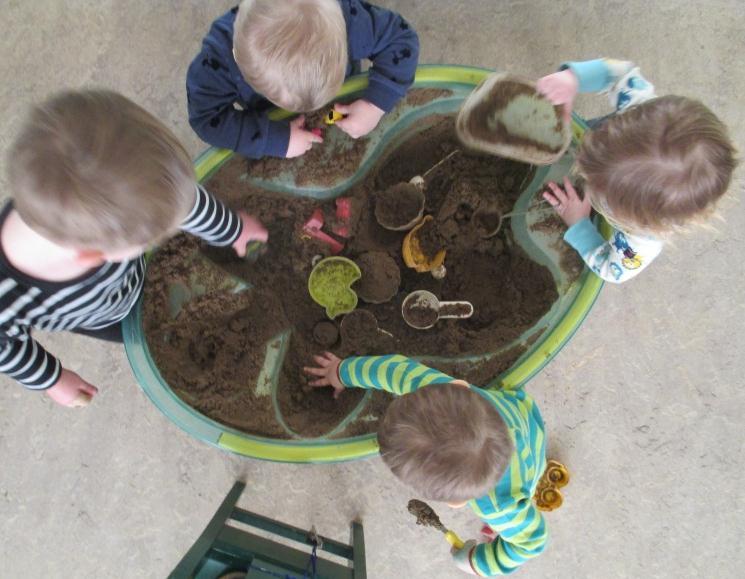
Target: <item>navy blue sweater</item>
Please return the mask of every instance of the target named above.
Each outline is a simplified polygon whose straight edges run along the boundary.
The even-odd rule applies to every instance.
[[[266,114],[273,105],[245,81],[233,57],[233,27],[238,8],[234,8],[214,22],[203,42],[202,50],[192,62],[187,72],[187,92],[189,119],[191,126],[202,139],[212,145],[233,150],[247,157],[256,158],[267,156],[285,157],[288,147],[290,131],[288,122],[269,121]],[[404,95],[413,82],[418,59],[419,45],[417,34],[400,15],[359,0],[339,0],[347,26],[349,64],[346,75],[352,74],[352,63],[368,58],[372,63],[369,75],[369,86],[362,97],[386,112],[390,111]],[[234,109],[235,102],[244,110]]]

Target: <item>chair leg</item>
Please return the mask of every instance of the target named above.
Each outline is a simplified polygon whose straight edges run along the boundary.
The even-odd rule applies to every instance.
[[[366,560],[364,536],[364,532],[362,524],[356,521],[351,524],[351,540],[353,551],[353,579],[366,579]]]
[[[201,562],[208,553],[232,512],[245,487],[245,482],[236,482],[231,489],[202,533],[169,576],[169,579],[189,579],[194,576]]]

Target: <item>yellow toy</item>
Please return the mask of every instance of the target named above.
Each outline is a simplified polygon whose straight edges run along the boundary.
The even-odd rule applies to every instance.
[[[344,114],[340,113],[333,109],[331,109],[324,118],[325,124],[329,125],[333,125],[339,120],[344,119]]]
[[[405,237],[403,241],[402,248],[403,259],[407,267],[411,268],[420,273],[431,272],[434,277],[439,278],[444,277],[444,263],[446,252],[444,249],[439,250],[432,259],[428,259],[421,250],[418,234],[423,225],[433,219],[431,215],[426,215]]]
[[[537,486],[533,499],[538,509],[542,511],[552,511],[559,508],[563,502],[563,496],[559,489],[567,485],[570,480],[570,475],[566,467],[557,461],[553,460],[549,460],[546,468]]]

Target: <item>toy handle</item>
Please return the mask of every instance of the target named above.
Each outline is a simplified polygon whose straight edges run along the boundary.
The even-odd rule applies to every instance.
[[[445,533],[445,537],[449,544],[456,549],[461,550],[466,544],[459,538],[457,534],[452,531],[448,531]]]

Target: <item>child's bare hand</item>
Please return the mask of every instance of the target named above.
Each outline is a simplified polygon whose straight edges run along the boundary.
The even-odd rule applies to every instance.
[[[329,352],[324,352],[323,354],[314,356],[314,360],[318,366],[310,367],[304,367],[304,371],[307,375],[318,377],[308,383],[314,387],[322,387],[329,386],[333,387],[333,398],[336,400],[344,389],[344,386],[339,377],[339,367],[341,360],[336,356]]]
[[[578,92],[579,83],[577,78],[571,70],[567,69],[543,77],[536,82],[537,91],[543,94],[555,105],[564,107],[564,118],[568,121],[571,115],[573,104]]]
[[[291,158],[300,156],[306,153],[311,148],[314,143],[322,143],[323,139],[321,136],[305,129],[305,116],[301,115],[290,122],[290,138],[286,158]]]
[[[376,127],[382,117],[386,113],[375,105],[363,99],[359,99],[348,105],[340,104],[335,104],[334,109],[338,112],[346,116],[346,118],[336,121],[335,125],[351,137],[356,139],[366,135]]]
[[[543,192],[543,197],[550,203],[557,213],[569,227],[589,216],[591,212],[591,206],[589,197],[586,193],[583,200],[580,198],[575,189],[567,177],[564,177],[563,185],[563,189],[554,182],[549,182],[547,187],[551,190]]]
[[[239,210],[238,214],[243,224],[241,235],[235,241],[232,246],[236,253],[240,257],[244,257],[246,253],[246,248],[248,243],[255,240],[266,243],[268,239],[268,232],[262,223],[245,212]]]
[[[46,390],[47,395],[58,404],[69,407],[80,407],[87,406],[98,391],[96,387],[83,380],[80,376],[73,372],[62,368],[60,377],[52,387]]]

